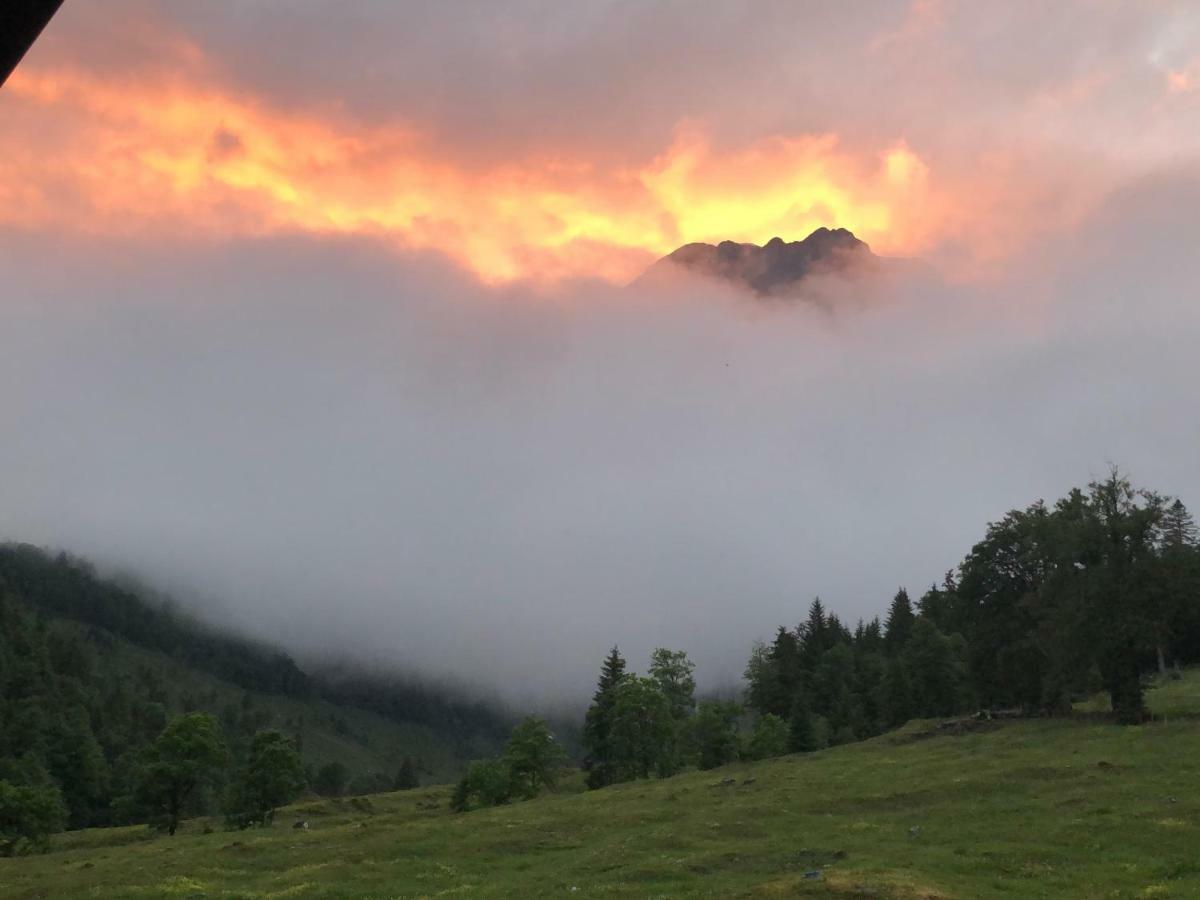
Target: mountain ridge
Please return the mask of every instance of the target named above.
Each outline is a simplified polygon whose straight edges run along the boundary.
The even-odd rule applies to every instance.
[[[762,245],[725,240],[717,244],[694,242],[683,245],[652,264],[635,283],[657,280],[679,270],[747,287],[759,297],[788,297],[800,293],[804,280],[812,275],[852,273],[873,268],[880,260],[867,245],[847,229],[820,227],[801,240],[788,242],[777,236]]]

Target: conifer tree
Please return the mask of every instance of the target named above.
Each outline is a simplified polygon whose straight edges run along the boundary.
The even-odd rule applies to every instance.
[[[588,770],[587,783],[590,788],[598,788],[613,783],[616,777],[614,765],[614,750],[611,739],[617,689],[626,676],[626,664],[615,645],[604,662],[592,703],[587,712],[583,732],[583,742],[586,753],[584,768]]]
[[[906,590],[902,587],[895,596],[891,604],[886,622],[885,643],[889,653],[895,654],[901,651],[908,640],[913,628],[915,618],[910,600]]]
[[[912,715],[912,705],[910,684],[902,661],[897,655],[889,658],[885,682],[885,706],[889,726],[894,727],[905,723]]]
[[[419,779],[416,771],[416,767],[410,756],[404,756],[393,783],[393,789],[397,791],[414,789],[420,785]]]
[[[820,748],[818,742],[813,715],[805,694],[801,692],[796,695],[788,722],[789,734],[788,749],[792,752],[812,752]]]

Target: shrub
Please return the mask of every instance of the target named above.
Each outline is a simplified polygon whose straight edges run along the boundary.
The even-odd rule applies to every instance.
[[[39,849],[44,848],[51,834],[63,830],[67,813],[60,791],[53,784],[31,785],[15,785],[7,781],[0,781],[0,855],[11,856],[18,852],[25,843]]]

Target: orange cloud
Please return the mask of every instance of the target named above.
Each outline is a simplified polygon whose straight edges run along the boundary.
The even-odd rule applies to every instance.
[[[1166,71],[1167,88],[1169,93],[1174,94],[1190,93],[1200,88],[1200,61],[1181,69]]]
[[[883,253],[915,254],[935,243],[948,218],[947,198],[934,192],[929,165],[902,142],[861,155],[843,148],[835,135],[779,136],[733,150],[715,150],[699,127],[681,127],[669,148],[643,164],[620,169],[546,153],[484,168],[455,163],[434,138],[411,128],[353,126],[324,117],[271,108],[255,98],[204,86],[193,69],[187,80],[104,81],[80,69],[58,68],[19,70],[0,97],[0,222],[21,227],[111,233],[255,235],[290,231],[373,235],[443,252],[487,281],[582,276],[627,279],[651,260],[688,241],[795,239],[822,225],[848,227]]]

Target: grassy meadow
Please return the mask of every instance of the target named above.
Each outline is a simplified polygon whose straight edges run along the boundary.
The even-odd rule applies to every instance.
[[[940,729],[938,722],[917,722],[875,740],[814,753],[584,792],[577,777],[554,794],[526,803],[456,815],[448,811],[449,787],[299,804],[280,812],[272,829],[228,832],[216,822],[190,821],[175,839],[154,835],[144,827],[90,830],[57,836],[49,854],[0,861],[0,898],[141,898],[710,897],[1013,898],[1200,897],[1200,671],[1149,694],[1159,721],[1140,727],[1120,727],[1085,714],[1074,720],[1018,720]],[[300,818],[310,822],[307,832],[291,827]]]

